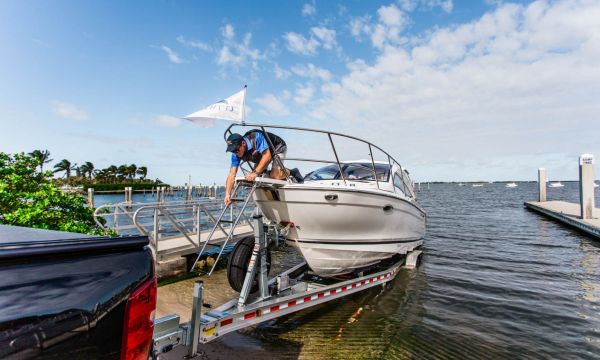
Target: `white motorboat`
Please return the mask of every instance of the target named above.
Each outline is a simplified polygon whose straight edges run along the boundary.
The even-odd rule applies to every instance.
[[[291,160],[321,163],[320,167],[310,172],[299,181],[258,178],[253,198],[266,218],[288,228],[287,241],[298,249],[314,272],[320,276],[329,277],[359,271],[398,254],[406,254],[422,244],[425,231],[426,217],[425,211],[417,202],[413,184],[408,173],[388,154],[369,142],[347,135],[317,130],[266,125],[257,127],[270,132],[274,128],[321,133],[329,137],[331,146],[330,150],[335,156],[336,161],[286,158],[286,163]],[[332,140],[332,136],[341,137],[369,145],[370,159],[353,161],[338,160],[340,155]],[[372,152],[375,148],[384,153],[388,161],[375,161]]]
[[[507,183],[506,186],[508,188],[515,188],[519,186],[514,182],[510,182],[512,183]]]
[[[477,184],[472,184],[472,187],[483,187],[484,185],[479,183]]]
[[[555,188],[559,188],[564,187],[564,183],[563,185],[560,181],[556,182],[553,182],[549,184],[549,187]]]

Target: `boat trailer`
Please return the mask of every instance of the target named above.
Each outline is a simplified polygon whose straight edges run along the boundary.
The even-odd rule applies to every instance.
[[[418,265],[421,254],[421,250],[414,250],[385,269],[371,273],[359,273],[353,278],[332,283],[309,273],[307,263],[303,262],[268,280],[267,256],[266,256],[269,238],[273,234],[263,222],[261,215],[255,215],[253,219],[254,227],[255,243],[242,288],[239,296],[230,300],[217,308],[202,313],[202,308],[211,306],[203,303],[203,280],[196,281],[194,285],[194,296],[191,322],[180,325],[180,315],[174,314],[155,320],[151,356],[155,359],[179,346],[188,347],[188,358],[198,354],[199,345],[212,341],[228,333],[296,312],[320,304],[344,297],[377,286],[384,285],[394,279],[401,267],[414,268]],[[250,297],[250,292],[258,271],[258,293]]]

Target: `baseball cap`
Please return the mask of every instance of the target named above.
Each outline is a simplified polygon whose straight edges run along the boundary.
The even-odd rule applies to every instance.
[[[243,139],[243,136],[239,134],[235,133],[234,133],[230,135],[229,135],[226,141],[227,143],[227,147],[226,152],[234,152]]]

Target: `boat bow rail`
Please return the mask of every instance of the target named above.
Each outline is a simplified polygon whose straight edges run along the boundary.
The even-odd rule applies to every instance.
[[[373,151],[374,149],[382,153],[385,158],[383,162],[388,164],[391,169],[395,167],[400,169],[399,174],[403,188],[403,195],[412,200],[416,199],[416,194],[414,190],[414,184],[405,168],[389,154],[378,146],[360,138],[335,132],[315,129],[288,126],[244,123],[240,124],[234,123],[227,128],[224,134],[225,140],[232,133],[231,129],[237,126],[242,127],[251,127],[260,129],[264,133],[272,129],[291,130],[306,134],[308,133],[321,134],[326,137],[330,146],[330,150],[335,160],[306,158],[302,157],[286,157],[284,161],[297,161],[306,163],[327,164],[332,164],[337,165],[341,179],[346,186],[350,180],[354,180],[344,175],[343,166],[348,162],[339,155],[342,155],[335,144],[334,138],[340,138],[347,139],[366,146],[368,149],[368,161],[370,162],[373,179],[378,189],[380,189],[380,182],[376,166],[379,161],[376,161]],[[272,152],[275,148],[272,143],[270,137],[265,137],[269,145]],[[273,161],[278,162],[283,169],[282,160],[275,156]],[[287,182],[294,181],[288,176]],[[400,191],[393,187],[393,192]],[[242,171],[247,172],[242,166]],[[247,164],[251,167],[251,164]]]

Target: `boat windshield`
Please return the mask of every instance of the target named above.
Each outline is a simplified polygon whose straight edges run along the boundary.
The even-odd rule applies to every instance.
[[[341,165],[344,176],[347,180],[375,181],[373,170],[373,165],[370,163],[346,163]],[[338,164],[333,164],[318,169],[307,174],[304,179],[305,181],[326,180],[334,180],[343,179],[340,175]],[[389,178],[389,170],[390,168],[389,164],[382,164],[376,163],[375,167],[378,181],[388,182]]]

